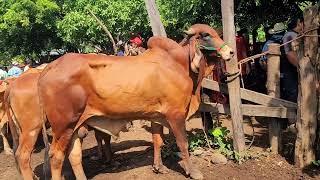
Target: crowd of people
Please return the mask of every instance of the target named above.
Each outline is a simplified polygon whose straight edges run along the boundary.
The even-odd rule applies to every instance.
[[[131,36],[129,40],[126,43],[120,40],[117,44],[116,43],[118,49],[117,56],[135,56],[140,54],[144,52],[146,50],[143,47],[144,40],[139,33],[131,33],[130,36]]]
[[[283,99],[294,102],[297,102],[298,90],[298,74],[297,70],[298,60],[297,54],[293,51],[292,43],[286,43],[296,38],[303,30],[303,15],[296,15],[289,19],[287,26],[282,22],[275,23],[266,33],[266,41],[260,48],[260,45],[253,41],[253,44],[249,44],[249,39],[246,31],[242,30],[237,31],[236,41],[237,45],[237,56],[239,61],[249,56],[263,52],[266,52],[268,49],[268,45],[272,43],[285,44],[284,46],[281,46],[280,69],[280,75],[281,97]],[[244,78],[246,88],[254,90],[263,93],[267,93],[266,86],[267,57],[263,55],[260,59],[256,59],[254,63],[250,63],[242,64],[241,71],[242,78]],[[259,87],[262,85],[264,87]]]
[[[0,80],[3,80],[7,78],[13,77],[17,77],[24,72],[28,70],[30,65],[28,64],[21,64],[23,63],[19,64],[18,62],[14,61],[11,64],[10,68],[9,69],[6,67],[1,67],[0,70]]]

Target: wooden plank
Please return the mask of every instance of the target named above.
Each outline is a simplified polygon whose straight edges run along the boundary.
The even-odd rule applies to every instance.
[[[296,111],[294,108],[278,107],[268,107],[261,105],[254,105],[244,104],[242,107],[243,114],[249,116],[258,116],[265,117],[284,118],[292,118],[296,117]]]
[[[240,83],[239,77],[237,77],[228,84],[229,97],[230,105],[230,110],[232,119],[233,131],[233,144],[235,151],[240,153],[245,150],[245,142],[243,126],[243,117],[241,112]],[[222,16],[223,30],[223,37],[226,43],[232,47],[236,53],[235,31],[234,18],[234,0],[222,0],[221,3]],[[228,73],[233,74],[239,71],[237,57],[235,52],[234,54],[235,56],[230,60],[226,62],[226,69]]]
[[[229,104],[225,105],[216,103],[201,103],[199,109],[200,111],[205,112],[210,112],[224,114],[230,114]]]
[[[280,98],[280,49],[279,44],[272,43],[268,45],[268,49],[270,52],[267,56],[268,60],[267,61],[267,83],[268,95],[272,97]],[[278,154],[280,153],[282,149],[281,140],[282,142],[281,133],[281,122],[277,120],[279,119],[273,118],[269,118],[270,121],[268,125],[269,135],[269,140],[271,151],[272,152]]]
[[[242,107],[242,111],[243,115],[248,116],[266,117],[285,118],[295,118],[296,116],[296,111],[294,108],[278,107],[268,107],[261,105],[257,105],[243,104]],[[230,110],[228,106],[229,105],[225,105],[213,103],[202,103],[200,106],[200,111],[207,112],[211,112],[225,114],[230,114]],[[284,120],[282,119],[278,119],[279,121]]]
[[[297,103],[295,103],[281,99],[277,98],[267,95],[253,91],[247,89],[241,88],[240,89],[240,93],[241,99],[242,99],[255,103],[262,105],[269,106],[282,106],[286,107],[295,108],[297,107]],[[228,94],[227,84],[219,83],[215,81],[206,78],[202,80],[202,87],[216,91],[222,92],[223,93]]]

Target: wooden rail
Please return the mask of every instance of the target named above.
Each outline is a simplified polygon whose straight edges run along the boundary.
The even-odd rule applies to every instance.
[[[243,104],[241,110],[242,110],[242,114],[246,116],[266,117],[283,118],[296,118],[296,112],[295,108],[277,107],[268,107],[261,105],[260,105]],[[226,105],[214,103],[202,103],[200,106],[200,111],[207,112],[219,113],[224,114],[230,114],[230,111],[229,106],[227,103]]]
[[[240,88],[240,95],[241,99],[249,101],[260,105],[271,106],[281,106],[289,108],[297,108],[297,103],[295,103],[278,98],[277,98],[267,95],[255,92],[256,91],[247,90],[249,89]],[[215,81],[208,79],[204,79],[202,82],[202,87],[209,89],[227,94],[228,94],[227,84],[219,83]]]

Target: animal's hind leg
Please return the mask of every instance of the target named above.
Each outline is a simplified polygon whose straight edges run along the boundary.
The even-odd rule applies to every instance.
[[[55,180],[60,180],[62,179],[61,174],[63,163],[65,158],[65,154],[67,149],[67,147],[70,142],[73,132],[72,128],[65,131],[65,132],[59,139],[53,138],[53,142],[49,153],[51,169],[52,179]]]
[[[167,115],[167,118],[171,128],[176,138],[176,141],[179,148],[181,152],[182,158],[182,164],[181,164],[185,171],[188,176],[189,174],[191,178],[196,179],[203,179],[203,176],[201,172],[192,163],[189,156],[188,147],[188,143],[186,135],[185,118],[185,117],[184,113],[176,112],[177,113],[172,113]]]
[[[95,136],[97,143],[98,148],[97,146],[97,152],[98,156],[97,159],[95,157],[94,160],[95,160],[100,159],[98,160],[102,160],[103,158],[103,151],[102,142],[103,140],[99,132],[100,131],[94,130]]]
[[[112,137],[108,134],[106,134],[102,133],[103,138],[105,143],[104,147],[105,147],[104,151],[105,157],[105,161],[107,162],[111,162],[112,158],[111,143],[110,144],[111,138]]]
[[[34,175],[30,164],[31,154],[33,150],[38,136],[41,129],[35,129],[35,130],[24,132],[23,131],[19,138],[19,143],[18,148],[15,154],[16,159],[22,176],[25,179],[33,179]]]
[[[7,129],[5,125],[1,127],[0,134],[2,136],[4,149],[5,154],[10,155],[14,154],[13,153],[12,149],[11,149],[6,136],[5,137],[6,132],[6,128]]]
[[[81,148],[82,143],[82,139],[80,139],[77,133],[74,133],[70,146],[69,153],[69,157],[68,157],[74,173],[76,177],[77,180],[85,180],[86,178],[82,165],[82,146]]]
[[[161,154],[161,147],[163,144],[163,138],[162,140],[163,132],[163,126],[153,122],[151,124],[152,131],[152,135],[154,150],[154,158],[153,171],[157,173],[168,173],[169,170],[163,165]]]
[[[112,154],[110,140],[111,140],[111,136],[102,132],[98,131],[99,130],[94,130],[95,134],[95,137],[98,144],[98,157],[100,160],[104,160],[106,162],[110,162],[112,159]],[[103,140],[105,143],[105,145],[103,147],[102,142]]]

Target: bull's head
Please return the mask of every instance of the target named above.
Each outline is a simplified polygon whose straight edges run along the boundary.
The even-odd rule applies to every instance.
[[[216,31],[209,26],[208,25],[200,24],[196,24],[192,26],[185,32],[187,34],[186,41],[188,40],[190,43],[192,51],[192,55],[194,53],[193,59],[191,63],[191,69],[195,72],[196,72],[200,65],[200,61],[203,57],[203,52],[205,52],[220,58],[227,61],[231,59],[233,57],[234,51],[221,39]]]

